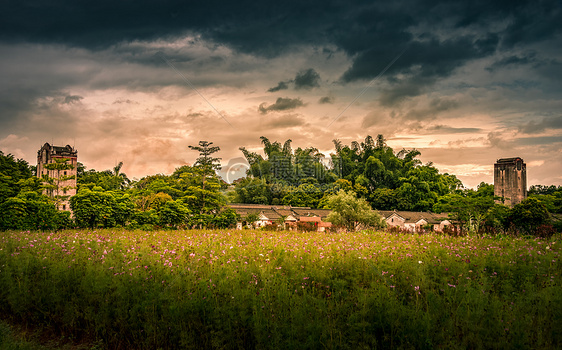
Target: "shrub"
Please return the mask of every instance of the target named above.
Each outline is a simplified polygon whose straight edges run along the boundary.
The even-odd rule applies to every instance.
[[[264,225],[261,229],[265,231],[276,231],[280,229],[279,225],[275,223],[271,224],[268,224]]]
[[[310,232],[317,231],[317,227],[318,223],[316,222],[303,222],[299,221],[298,223],[297,221],[297,230],[301,232]]]
[[[550,215],[545,205],[535,198],[527,198],[527,199],[516,205],[509,211],[508,220],[512,226],[512,230],[517,234],[522,233],[520,234],[536,235],[540,226],[550,225]]]

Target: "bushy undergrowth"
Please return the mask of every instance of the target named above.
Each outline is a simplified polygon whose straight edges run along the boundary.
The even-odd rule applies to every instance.
[[[453,237],[434,235],[401,235],[368,231],[335,234],[251,231],[186,231],[138,232],[101,230],[97,231],[69,231],[53,233],[0,232],[0,311],[14,322],[50,327],[57,335],[100,342],[110,349],[243,348],[275,349],[440,348],[479,349],[502,348],[560,348],[562,344],[562,292],[559,236],[543,239],[483,237]]]

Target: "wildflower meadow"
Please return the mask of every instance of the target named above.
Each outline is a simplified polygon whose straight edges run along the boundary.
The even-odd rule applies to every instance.
[[[367,231],[339,234],[280,232],[248,230],[123,231],[119,230],[73,231],[55,232],[0,232],[0,312],[5,320],[15,324],[40,326],[59,336],[100,344],[109,349],[239,348],[244,349],[353,349],[364,348],[431,349],[562,348],[562,291],[559,235],[547,239],[500,236],[477,236],[455,237],[434,234],[414,235]]]

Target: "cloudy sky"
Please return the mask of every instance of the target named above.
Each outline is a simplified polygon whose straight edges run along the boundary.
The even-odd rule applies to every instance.
[[[187,147],[205,139],[221,147],[219,155],[225,168],[240,162],[240,146],[261,151],[260,136],[281,142],[292,138],[294,148],[314,146],[327,155],[333,151],[333,138],[346,144],[382,133],[394,150],[418,148],[423,162],[432,161],[440,171],[456,174],[469,188],[483,181],[492,183],[493,164],[498,158],[520,156],[527,162],[528,184],[562,185],[562,1],[414,0],[380,1],[327,0],[258,2],[241,0],[171,1],[126,1],[104,0],[81,2],[66,0],[39,1],[5,0],[0,3],[0,150],[36,164],[36,152],[44,142],[77,147],[80,161],[89,169],[106,170],[123,161],[123,169],[132,179],[158,173],[169,174],[178,166],[193,163],[197,155]]]

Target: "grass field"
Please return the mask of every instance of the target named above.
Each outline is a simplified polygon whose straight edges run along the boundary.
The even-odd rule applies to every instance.
[[[370,231],[336,234],[252,231],[162,231],[156,232],[99,230],[95,231],[33,232],[0,232],[0,311],[11,324],[39,326],[57,336],[114,349],[238,348],[245,349],[326,349],[388,348],[405,349],[460,349],[529,348],[554,349],[562,347],[562,293],[560,253],[561,236],[548,239],[496,237],[452,237],[437,235],[398,235]]]

